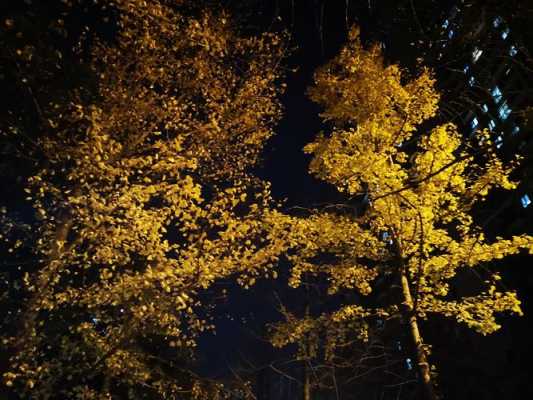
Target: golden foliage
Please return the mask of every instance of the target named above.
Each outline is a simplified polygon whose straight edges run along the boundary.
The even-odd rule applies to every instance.
[[[162,398],[217,398],[224,391],[210,384],[208,391],[192,373],[179,370],[192,358],[198,334],[213,328],[196,294],[222,279],[233,277],[246,287],[265,273],[278,256],[281,243],[275,236],[264,242],[264,217],[270,203],[268,186],[249,175],[248,169],[257,162],[258,154],[281,113],[278,101],[280,71],[278,65],[284,51],[280,37],[272,34],[243,38],[234,33],[227,15],[201,11],[196,18],[180,11],[183,2],[123,0],[109,2],[108,6],[116,8],[119,30],[112,44],[98,42],[93,48],[91,66],[98,83],[96,96],[89,101],[80,99],[66,109],[52,105],[50,124],[55,131],[40,143],[47,165],[31,178],[28,190],[40,221],[37,255],[42,261],[40,268],[26,277],[29,300],[22,316],[20,337],[5,339],[16,351],[4,380],[24,396],[36,399],[58,396],[83,399],[108,399],[116,389],[135,399],[143,391]]]
[[[425,68],[413,79],[406,78],[397,65],[385,66],[379,47],[362,48],[357,30],[353,30],[349,42],[333,60],[317,71],[314,85],[309,90],[310,97],[324,107],[322,118],[333,122],[333,130],[328,136],[322,135],[304,148],[311,156],[310,173],[333,185],[349,199],[356,197],[367,199],[366,212],[357,212],[347,204],[341,213],[333,207],[316,211],[307,217],[278,216],[278,223],[287,226],[291,248],[291,286],[300,286],[305,277],[323,277],[329,285],[329,293],[351,290],[353,301],[341,306],[338,311],[313,318],[307,316],[300,320],[292,316],[274,332],[273,343],[277,346],[299,341],[303,331],[310,338],[312,329],[323,329],[324,335],[343,337],[343,328],[338,326],[338,321],[362,324],[378,315],[394,315],[395,311],[368,296],[375,290],[389,290],[389,299],[396,299],[396,311],[407,305],[422,319],[434,314],[444,315],[485,335],[498,330],[496,315],[503,312],[521,314],[520,303],[514,291],[498,286],[499,274],[490,268],[484,268],[478,294],[462,297],[452,290],[455,276],[526,249],[533,254],[533,237],[524,236],[488,241],[470,214],[475,204],[484,200],[492,188],[513,189],[516,185],[508,178],[513,166],[504,166],[494,152],[486,131],[477,133],[478,143],[467,142],[452,123],[436,126],[427,133],[418,132],[416,128],[436,114],[439,99],[431,72]],[[396,277],[392,280],[398,285],[402,276],[407,278],[414,302],[382,284],[387,276]],[[352,334],[361,337],[357,328]]]

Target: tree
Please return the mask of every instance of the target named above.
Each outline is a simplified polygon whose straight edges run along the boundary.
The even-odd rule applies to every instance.
[[[279,253],[281,242],[276,238],[264,241],[264,218],[270,206],[268,186],[248,173],[280,115],[279,95],[280,61],[284,53],[281,37],[269,33],[256,37],[238,37],[226,13],[203,10],[194,2],[119,0],[101,2],[110,12],[118,31],[108,42],[97,38],[91,49],[89,65],[97,86],[92,94],[83,87],[73,88],[68,104],[53,98],[42,111],[47,118],[48,133],[37,141],[41,158],[26,190],[36,214],[31,238],[25,237],[29,247],[21,250],[21,242],[9,242],[14,253],[31,252],[34,261],[24,268],[23,303],[12,318],[8,318],[4,341],[11,353],[9,370],[3,374],[6,385],[25,398],[138,398],[145,395],[160,398],[223,398],[224,386],[200,379],[189,369],[199,333],[213,328],[209,320],[209,304],[201,302],[199,295],[220,279],[233,278],[246,287],[266,272]],[[12,222],[8,239],[18,227]]]
[[[424,134],[437,110],[439,97],[430,71],[424,68],[415,78],[408,78],[397,65],[385,66],[379,47],[362,48],[357,29],[352,29],[348,43],[336,58],[317,71],[314,84],[309,90],[310,97],[324,107],[323,118],[332,124],[332,132],[327,136],[321,135],[304,149],[313,156],[309,172],[333,185],[346,196],[346,204],[329,207],[311,212],[308,217],[278,216],[277,222],[290,228],[289,240],[294,248],[288,257],[292,263],[290,286],[299,287],[304,276],[322,277],[328,285],[330,295],[350,293],[351,298],[332,311],[325,311],[315,318],[294,319],[280,326],[273,342],[275,346],[297,343],[316,329],[322,330],[325,339],[314,347],[326,346],[326,354],[332,354],[355,337],[367,342],[370,329],[378,321],[400,318],[412,342],[413,355],[425,398],[437,399],[428,357],[430,348],[424,343],[419,322],[440,314],[485,335],[500,329],[496,315],[505,312],[521,315],[520,303],[515,292],[500,287],[500,272],[485,266],[488,262],[519,252],[522,247],[533,253],[533,238],[525,235],[489,241],[470,213],[477,203],[484,200],[492,188],[513,189],[516,185],[508,178],[513,166],[504,166],[495,154],[487,132],[479,132],[471,142],[462,138],[455,125],[448,123],[434,127]],[[474,283],[458,285],[459,278],[472,274],[481,277]],[[359,200],[359,207],[352,207],[354,199]]]

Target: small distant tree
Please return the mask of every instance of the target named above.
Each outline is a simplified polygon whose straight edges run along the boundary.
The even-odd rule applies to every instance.
[[[508,178],[513,165],[505,167],[495,154],[487,132],[478,132],[473,140],[462,138],[455,125],[449,123],[428,128],[437,110],[439,97],[430,70],[423,69],[416,78],[408,78],[397,65],[385,66],[379,46],[362,47],[357,29],[352,29],[348,42],[337,57],[316,72],[314,85],[309,89],[309,97],[325,108],[321,116],[333,127],[329,135],[322,135],[304,148],[312,157],[310,173],[335,186],[346,198],[346,202],[313,211],[306,217],[276,216],[278,223],[290,229],[289,240],[293,248],[288,256],[292,264],[290,286],[299,287],[307,276],[323,278],[331,296],[341,293],[338,308],[300,319],[294,317],[279,326],[273,337],[273,345],[281,346],[315,338],[315,354],[332,357],[349,343],[365,342],[376,322],[399,318],[412,342],[414,364],[427,399],[437,399],[429,359],[429,346],[424,342],[420,322],[435,315],[447,317],[484,335],[492,333],[501,328],[495,316],[505,312],[521,315],[520,303],[514,291],[504,289],[499,285],[500,273],[483,265],[526,248],[533,253],[533,238],[525,235],[489,241],[470,213],[476,204],[484,200],[492,188],[513,189],[516,185]],[[482,279],[468,287],[459,287],[457,278],[470,271],[476,272]]]
[[[11,252],[35,260],[24,265],[20,306],[4,323],[3,342],[10,352],[9,369],[3,376],[6,385],[23,398],[41,399],[54,398],[104,399],[111,398],[224,398],[225,386],[200,379],[189,369],[199,333],[211,329],[208,304],[202,303],[197,295],[221,279],[233,278],[243,285],[251,285],[276,258],[280,248],[276,237],[264,240],[264,217],[270,203],[267,185],[248,174],[280,114],[278,78],[284,50],[280,37],[269,33],[254,37],[238,37],[226,13],[203,10],[195,2],[120,0],[99,2],[108,9],[118,32],[107,41],[96,40],[90,51],[89,64],[96,87],[89,97],[86,91],[72,89],[69,103],[52,99],[41,111],[47,118],[48,133],[37,140],[40,158],[26,190],[36,214],[25,249],[21,240],[9,241],[18,227],[12,220],[5,232]]]

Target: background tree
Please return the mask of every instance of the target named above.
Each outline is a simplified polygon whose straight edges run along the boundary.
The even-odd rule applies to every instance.
[[[279,220],[291,226],[291,240],[296,251],[289,257],[293,264],[291,286],[299,287],[303,274],[321,276],[328,282],[330,293],[347,292],[352,294],[352,300],[343,302],[338,309],[313,319],[292,320],[289,325],[281,325],[273,344],[280,346],[301,340],[297,332],[308,332],[323,326],[332,338],[341,338],[337,323],[347,326],[363,340],[367,340],[369,327],[377,319],[400,318],[412,341],[412,353],[426,398],[437,398],[428,359],[429,348],[422,340],[420,321],[435,315],[448,317],[485,335],[500,329],[495,314],[503,312],[521,314],[520,303],[515,293],[500,286],[498,272],[485,267],[487,262],[516,253],[522,248],[532,249],[533,238],[523,235],[489,242],[471,215],[474,206],[484,199],[492,188],[512,189],[516,185],[508,179],[511,167],[505,167],[495,154],[487,132],[477,132],[476,141],[464,142],[453,123],[426,129],[437,110],[438,96],[431,73],[424,68],[416,78],[406,78],[397,65],[385,66],[378,46],[365,49],[360,45],[358,30],[352,30],[349,42],[335,59],[317,71],[315,84],[309,91],[310,97],[324,107],[322,117],[331,122],[332,130],[328,136],[320,136],[304,149],[313,155],[310,172],[332,184],[348,198],[361,198],[368,203],[364,212],[347,205],[341,213],[333,207],[316,211],[306,218],[279,216]],[[458,284],[461,278],[472,274],[478,276],[476,283]],[[422,134],[421,124],[428,133]]]
[[[96,82],[93,95],[87,95],[84,86],[72,88],[68,102],[53,98],[42,107],[50,133],[36,142],[41,156],[37,171],[29,180],[27,191],[39,222],[33,223],[30,245],[35,262],[25,266],[23,303],[5,332],[4,343],[12,353],[9,369],[4,375],[4,383],[25,398],[138,398],[145,395],[160,398],[224,396],[224,386],[200,380],[188,369],[199,333],[213,327],[208,318],[209,304],[201,303],[198,294],[220,279],[232,277],[249,286],[274,261],[279,250],[276,237],[264,243],[262,218],[270,203],[267,185],[248,174],[281,111],[276,97],[279,93],[280,61],[284,53],[280,37],[269,33],[256,37],[238,37],[226,13],[207,11],[190,2],[150,2],[127,0],[101,3],[108,9],[118,30],[110,42],[96,39],[90,51],[89,65]],[[13,251],[21,251],[18,242],[10,242]]]

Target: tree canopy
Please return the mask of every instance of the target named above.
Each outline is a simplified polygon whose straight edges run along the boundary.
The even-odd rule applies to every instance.
[[[4,376],[7,385],[32,398],[111,398],[113,392],[135,397],[152,393],[165,398],[190,395],[195,398],[216,396],[187,370],[199,332],[210,329],[207,303],[202,307],[196,294],[221,279],[232,277],[247,286],[276,259],[275,237],[265,246],[263,216],[269,202],[268,185],[249,174],[280,113],[280,60],[285,52],[280,37],[273,34],[240,38],[231,26],[229,16],[199,9],[183,2],[108,1],[116,18],[117,32],[110,42],[97,39],[91,49],[90,68],[96,80],[96,92],[88,98],[75,89],[68,104],[51,102],[44,111],[50,131],[37,142],[42,158],[26,190],[38,218],[28,239],[34,264],[24,272],[25,303],[16,329],[3,340],[13,349],[9,371]]]
[[[471,214],[473,207],[485,199],[492,188],[513,189],[516,185],[508,178],[513,166],[504,166],[495,153],[487,132],[478,132],[472,141],[462,138],[456,125],[450,123],[434,126],[425,133],[426,123],[437,111],[439,97],[430,70],[424,69],[414,78],[406,77],[398,65],[385,66],[378,46],[364,49],[354,28],[348,43],[333,60],[317,71],[314,84],[308,94],[324,108],[323,118],[332,121],[332,130],[306,146],[305,151],[311,154],[310,172],[334,186],[347,197],[345,206],[318,209],[306,217],[279,217],[291,227],[290,241],[294,252],[288,257],[292,263],[290,284],[297,288],[307,276],[320,276],[326,281],[330,295],[346,290],[353,294],[338,309],[322,314],[317,318],[291,319],[274,333],[273,342],[277,346],[302,342],[313,330],[320,329],[326,336],[326,357],[335,357],[335,348],[342,348],[355,337],[367,341],[369,326],[377,319],[386,320],[400,316],[411,333],[417,352],[421,378],[431,392],[430,370],[426,357],[428,350],[422,341],[418,321],[436,314],[451,318],[485,335],[500,329],[496,316],[504,311],[521,315],[520,303],[515,292],[499,286],[500,272],[483,267],[487,262],[519,252],[523,248],[533,252],[533,238],[525,235],[489,241]],[[477,271],[481,281],[469,289],[456,286],[456,277],[469,271]],[[365,204],[365,209],[349,206],[349,199],[358,197]],[[390,294],[385,300],[372,296],[374,290]]]

